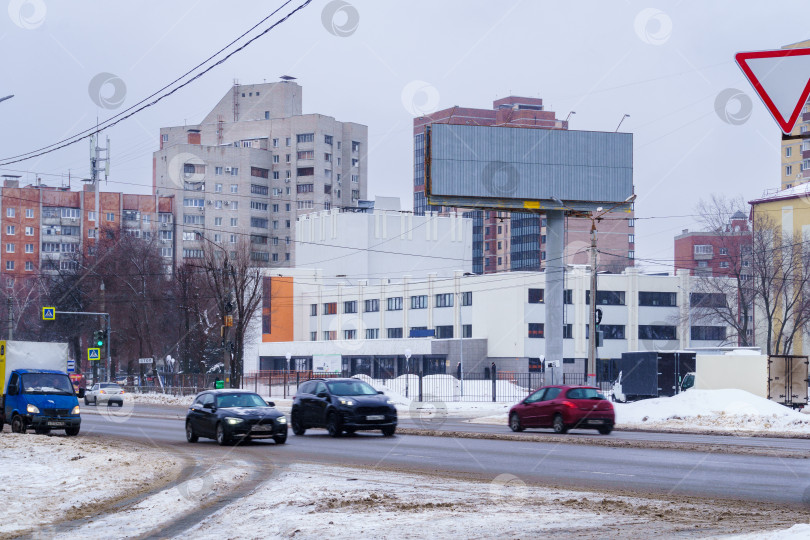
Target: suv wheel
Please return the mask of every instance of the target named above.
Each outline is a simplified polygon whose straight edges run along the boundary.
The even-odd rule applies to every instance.
[[[297,436],[304,435],[306,430],[301,420],[300,415],[297,411],[291,414],[291,421],[292,429],[293,433]]]
[[[192,443],[194,443],[198,441],[198,437],[195,433],[191,424],[191,422],[187,421],[186,424],[186,434],[187,442]]]
[[[381,429],[383,436],[387,437],[391,437],[395,434],[396,428],[395,426],[388,426]]]
[[[330,412],[327,418],[326,427],[328,432],[331,437],[340,437],[342,430],[338,416],[335,412]]]

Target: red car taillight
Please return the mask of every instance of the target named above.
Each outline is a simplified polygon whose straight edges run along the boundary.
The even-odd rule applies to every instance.
[[[566,400],[562,402],[562,405],[575,409],[579,408],[577,406],[577,405],[570,401]]]

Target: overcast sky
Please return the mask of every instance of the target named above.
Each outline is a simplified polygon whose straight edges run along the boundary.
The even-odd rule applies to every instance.
[[[780,131],[734,62],[735,52],[771,49],[810,38],[807,22],[810,9],[806,2],[644,2],[628,1],[556,2],[520,1],[354,0],[340,4],[318,0],[237,55],[161,103],[110,129],[112,160],[111,180],[104,190],[144,193],[151,192],[151,154],[157,149],[159,127],[199,122],[234,82],[276,81],[280,75],[294,75],[303,88],[303,110],[369,126],[369,194],[401,196],[404,209],[412,208],[412,119],[415,113],[458,105],[489,108],[493,100],[512,94],[539,98],[562,119],[572,110],[571,129],[614,131],[625,113],[622,130],[634,133],[637,259],[647,268],[671,264],[673,237],[684,228],[694,228],[693,211],[698,199],[715,193],[740,194],[749,199],[779,185]],[[261,20],[283,1],[227,2],[200,1],[58,2],[51,0],[7,0],[8,14],[0,12],[0,95],[15,94],[13,99],[0,103],[0,159],[35,149],[90,127],[153,93]],[[61,175],[88,176],[88,145],[84,142],[1,170],[0,174],[36,170],[46,184],[59,185]],[[102,100],[88,89],[99,73],[111,73],[126,85],[101,87]],[[738,89],[744,94],[716,111],[716,100],[726,89]],[[327,25],[329,13],[342,6]]]

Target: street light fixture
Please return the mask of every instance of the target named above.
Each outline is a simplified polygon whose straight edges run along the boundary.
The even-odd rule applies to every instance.
[[[14,95],[7,95],[9,96],[1,97],[0,98],[0,102],[10,99],[14,97]]]
[[[626,118],[630,118],[630,115],[628,114],[624,114],[617,127],[615,131],[615,132],[619,132],[618,131],[623,122]]]

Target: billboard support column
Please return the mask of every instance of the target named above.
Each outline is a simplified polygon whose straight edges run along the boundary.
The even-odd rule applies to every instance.
[[[564,236],[565,232],[564,211],[560,210],[545,210],[547,223],[546,228],[547,241],[546,246],[545,295],[545,324],[544,333],[546,348],[545,353],[546,359],[561,361],[563,354],[563,328],[564,322],[563,309],[565,260],[564,259]]]

